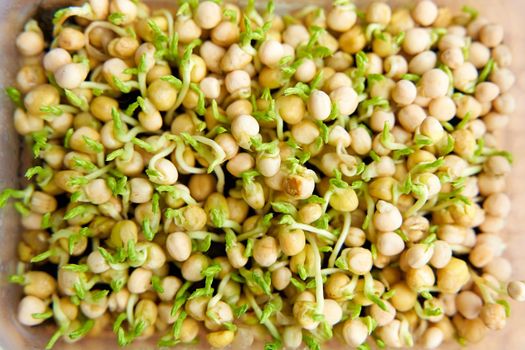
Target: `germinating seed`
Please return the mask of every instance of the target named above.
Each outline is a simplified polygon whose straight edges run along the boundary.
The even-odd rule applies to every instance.
[[[22,286],[24,295],[18,306],[18,321],[31,327],[52,320],[59,327],[45,348],[50,349],[62,338],[69,343],[111,327],[120,346],[160,334],[159,347],[196,342],[201,328],[210,347],[250,347],[255,339],[265,341],[265,349],[298,348],[303,344],[313,350],[332,338],[362,350],[375,346],[438,348],[444,341],[480,342],[488,331],[504,328],[508,318],[508,298],[525,301],[525,283],[509,280],[513,268],[502,255],[506,246],[499,235],[511,210],[510,197],[504,193],[513,160],[509,153],[499,149],[494,133],[504,128],[516,105],[509,91],[517,79],[510,69],[512,57],[501,26],[490,22],[468,6],[457,14],[428,0],[406,8],[392,8],[385,2],[372,2],[361,12],[349,0],[335,1],[329,9],[306,7],[290,14],[275,14],[273,1],[259,12],[251,0],[245,8],[219,1],[182,1],[177,8],[155,10],[136,0],[89,0],[82,6],[56,10],[51,43],[35,20],[28,21],[15,43],[25,61],[16,78],[17,86],[5,90],[16,106],[13,116],[16,131],[27,139],[36,162],[24,174],[32,183],[25,189],[5,189],[0,196],[0,207],[11,200],[22,217],[23,232],[17,250],[21,264],[9,280]]]

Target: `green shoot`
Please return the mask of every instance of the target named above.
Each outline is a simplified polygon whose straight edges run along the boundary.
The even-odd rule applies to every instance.
[[[19,90],[14,87],[6,87],[5,91],[7,95],[16,106],[20,108],[24,108],[23,97],[22,99],[22,94]]]

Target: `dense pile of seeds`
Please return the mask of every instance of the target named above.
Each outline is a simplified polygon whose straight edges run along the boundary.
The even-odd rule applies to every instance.
[[[512,161],[509,153],[499,150],[495,134],[505,126],[516,105],[509,91],[516,79],[509,68],[512,58],[501,26],[478,16],[470,7],[457,14],[428,0],[417,1],[412,8],[393,9],[384,2],[372,2],[361,11],[346,0],[337,0],[327,9],[308,6],[290,15],[275,15],[272,1],[260,12],[251,0],[244,9],[217,1],[181,1],[177,8],[156,10],[134,0],[90,0],[82,6],[57,10],[50,42],[34,19],[15,40],[22,62],[14,87],[6,91],[17,106],[13,116],[16,130],[32,145],[34,164],[24,175],[32,182],[25,190],[5,189],[0,198],[1,207],[11,198],[22,219],[23,232],[18,246],[19,270],[10,280],[23,286],[24,296],[18,307],[18,320],[29,327],[53,319],[58,328],[47,346],[48,350],[60,339],[70,343],[112,328],[121,346],[160,334],[159,346],[197,342],[199,330],[206,329],[206,341],[216,349],[232,344],[245,350],[256,340],[266,343],[265,349],[297,348],[304,344],[314,350],[333,337],[353,348],[422,346],[431,350],[450,339],[476,344],[488,331],[504,328],[509,312],[508,297],[525,300],[525,283],[509,281],[512,265],[501,255],[506,247],[500,235],[511,207],[505,188]]]

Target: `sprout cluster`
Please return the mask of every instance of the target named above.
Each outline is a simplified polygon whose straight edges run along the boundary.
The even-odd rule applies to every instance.
[[[335,0],[329,9],[307,6],[291,14],[275,14],[272,0],[261,10],[250,0],[245,8],[219,1],[182,0],[172,9],[152,9],[138,0],[90,0],[81,6],[60,9],[54,14],[52,40],[48,43],[36,20],[30,20],[15,41],[23,62],[13,86],[6,91],[16,106],[13,125],[30,146],[35,164],[24,173],[30,184],[26,189],[5,189],[0,195],[0,207],[11,201],[20,214],[23,231],[17,248],[20,264],[9,280],[22,286],[24,295],[18,307],[18,321],[30,327],[52,320],[58,328],[45,348],[50,350],[57,341],[73,342],[111,328],[121,346],[160,334],[160,348],[197,342],[202,329],[211,348],[248,348],[256,341],[264,342],[266,350],[306,346],[313,350],[332,338],[357,349],[410,347],[416,344],[430,350],[453,338],[463,344],[480,342],[488,331],[503,328],[509,315],[509,298],[525,301],[525,283],[509,281],[512,266],[502,255],[506,247],[501,234],[510,211],[510,197],[504,192],[513,157],[498,148],[496,134],[505,127],[516,105],[509,91],[516,79],[509,69],[513,56],[503,41],[503,29],[467,7],[457,14],[428,0],[419,1],[411,8],[392,8],[384,2],[370,2],[366,9],[357,9],[349,0]]]

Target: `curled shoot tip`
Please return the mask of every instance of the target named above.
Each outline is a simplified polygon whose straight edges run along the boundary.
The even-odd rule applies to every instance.
[[[462,12],[470,16],[470,20],[473,21],[479,16],[479,12],[476,8],[466,5],[462,7]]]
[[[348,187],[349,185],[347,182],[342,179],[342,174],[340,170],[338,169],[334,169],[334,177],[329,180],[330,185],[332,188],[333,189],[338,189],[336,188],[343,189],[344,189]]]

